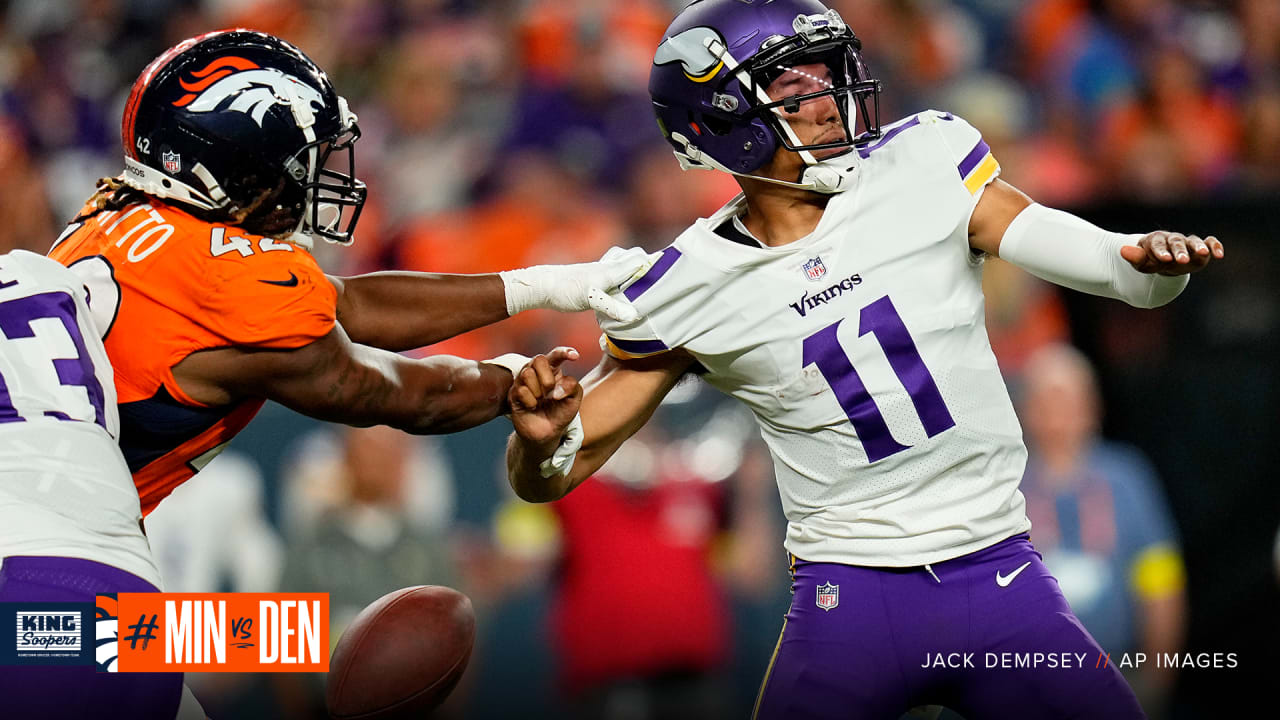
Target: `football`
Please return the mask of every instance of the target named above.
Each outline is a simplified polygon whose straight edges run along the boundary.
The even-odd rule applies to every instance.
[[[465,670],[472,651],[475,633],[475,618],[470,599],[456,590],[440,586],[421,586],[399,589],[378,599],[363,610],[346,629],[332,654],[326,686],[326,704],[332,720],[405,720],[425,717],[445,700]]]

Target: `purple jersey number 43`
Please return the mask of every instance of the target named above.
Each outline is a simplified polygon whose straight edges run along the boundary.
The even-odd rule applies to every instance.
[[[58,358],[51,360],[61,385],[83,387],[95,412],[94,422],[106,429],[104,390],[95,373],[95,369],[76,319],[76,306],[72,296],[64,292],[50,292],[18,298],[0,303],[0,331],[9,341],[37,337],[32,324],[37,319],[58,319],[65,329],[76,350],[75,358]],[[23,422],[24,418],[14,409],[8,387],[0,376],[0,423]],[[44,415],[64,420],[73,419],[61,412],[49,410]]]

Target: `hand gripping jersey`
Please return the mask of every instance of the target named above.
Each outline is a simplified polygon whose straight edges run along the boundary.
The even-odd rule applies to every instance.
[[[14,555],[65,556],[93,560],[124,569],[158,586],[160,580],[139,524],[141,515],[138,497],[115,439],[120,427],[111,367],[90,311],[83,281],[54,261],[22,250],[0,256],[0,557]]]
[[[813,234],[780,248],[762,247],[735,218],[746,208],[741,197],[686,230],[624,294],[642,314],[640,320],[624,325],[601,318],[609,351],[617,357],[638,357],[682,347],[695,358],[708,383],[750,406],[771,452],[788,526],[786,549],[803,560],[873,566],[915,566],[964,555],[1029,529],[1018,484],[1027,458],[1021,431],[985,331],[980,259],[968,248],[968,221],[983,188],[998,175],[999,166],[976,130],[951,114],[929,111],[889,126],[879,140],[857,150],[862,156],[854,188],[833,196]]]
[[[114,366],[121,421],[120,444],[139,493],[144,516],[170,492],[209,462],[256,414],[264,400],[254,399],[223,407],[205,406],[186,395],[176,382],[171,369],[190,354],[207,349],[228,347],[290,349],[303,346],[327,334],[335,324],[336,291],[308,252],[293,244],[248,234],[235,227],[206,223],[173,207],[156,201],[131,205],[118,212],[101,212],[67,228],[49,255],[78,272],[94,295],[95,311],[103,312],[98,295],[110,296],[105,347]]]

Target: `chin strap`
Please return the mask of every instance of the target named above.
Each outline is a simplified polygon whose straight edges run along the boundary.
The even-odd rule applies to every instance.
[[[192,168],[191,172],[205,184],[206,188],[203,192],[164,174],[126,156],[125,161],[125,170],[120,179],[127,185],[156,198],[175,200],[205,210],[212,210],[225,207],[228,201],[227,195],[213,176],[201,163]]]
[[[674,131],[670,138],[683,147],[683,151],[677,150],[675,154],[683,170],[695,169],[708,170],[718,170],[739,177],[749,178],[786,187],[807,190],[823,194],[838,194],[851,188],[856,181],[857,169],[856,152],[807,165],[796,183],[760,175],[740,173],[732,170],[700,150],[686,136]]]

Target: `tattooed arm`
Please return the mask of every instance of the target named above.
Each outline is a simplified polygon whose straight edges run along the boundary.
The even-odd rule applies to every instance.
[[[359,426],[384,424],[417,434],[447,433],[486,423],[506,410],[506,397],[513,380],[510,371],[500,366],[443,355],[413,359],[351,342],[340,323],[329,334],[301,348],[286,351],[224,348],[193,353],[172,369],[182,391],[201,404],[219,406],[254,398],[269,399],[317,419]]]

